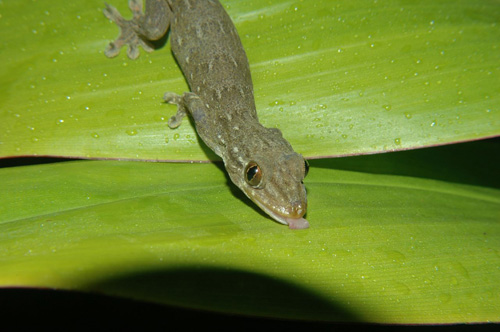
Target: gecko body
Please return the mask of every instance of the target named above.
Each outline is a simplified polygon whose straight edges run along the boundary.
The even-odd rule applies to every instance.
[[[303,217],[307,207],[306,191],[303,182],[308,170],[307,160],[294,151],[289,142],[284,139],[279,129],[263,127],[259,122],[255,105],[251,75],[247,58],[234,24],[220,3],[214,0],[147,0],[144,14],[141,0],[129,0],[129,6],[134,15],[133,20],[125,20],[114,7],[107,5],[104,14],[121,28],[120,36],[109,45],[105,53],[109,57],[116,56],[122,46],[129,44],[128,55],[132,60],[139,56],[138,45],[148,51],[152,51],[151,41],[160,39],[170,30],[171,49],[192,91],[179,95],[169,92],[163,97],[167,102],[178,105],[177,113],[169,121],[169,128],[177,128],[187,113],[193,118],[198,135],[223,161],[230,178],[250,199],[275,220],[294,229],[308,228],[309,224]]]

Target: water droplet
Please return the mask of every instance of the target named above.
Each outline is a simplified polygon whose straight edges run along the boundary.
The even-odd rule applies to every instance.
[[[386,252],[387,257],[394,262],[399,263],[404,263],[406,259],[406,256],[400,252],[395,250],[390,250]]]
[[[396,138],[394,141],[396,145],[400,145],[401,143],[401,139],[400,138]]]
[[[127,135],[132,136],[136,135],[137,133],[138,132],[134,129],[130,129],[126,130]]]
[[[156,115],[154,118],[155,121],[161,122],[166,120],[166,119],[165,117],[160,115]]]
[[[445,303],[451,302],[450,301],[452,297],[449,293],[444,293],[439,296],[439,298],[440,302],[444,304]]]
[[[408,119],[411,119],[412,117],[413,116],[409,113],[405,113],[405,117]]]
[[[285,101],[281,100],[274,100],[273,102],[269,103],[269,106],[275,106],[284,105],[285,103]]]
[[[97,139],[98,138],[100,137],[98,133],[94,132],[92,133],[91,134],[92,137]]]
[[[436,126],[437,122],[435,119],[430,125],[432,127]]]
[[[392,106],[390,105],[383,105],[383,108],[388,111],[390,111],[392,108]]]
[[[454,262],[456,263],[452,263],[452,268],[453,266],[454,270],[458,272],[463,278],[470,279],[470,276],[467,269],[459,262]]]
[[[409,295],[411,291],[409,287],[405,284],[400,282],[395,282],[394,285],[394,289],[399,293],[403,295]]]
[[[177,132],[175,135],[174,133],[174,137],[173,135],[174,140],[178,140],[180,136]]]

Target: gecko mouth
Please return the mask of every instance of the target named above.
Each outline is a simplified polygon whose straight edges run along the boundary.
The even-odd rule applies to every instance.
[[[295,217],[284,216],[275,212],[260,202],[256,199],[252,200],[265,212],[271,217],[278,222],[289,226],[289,229],[305,229],[309,227],[308,221],[301,216]]]

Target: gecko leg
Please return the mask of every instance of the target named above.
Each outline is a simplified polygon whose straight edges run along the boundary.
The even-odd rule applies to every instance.
[[[120,28],[120,34],[117,39],[109,44],[105,51],[106,57],[113,57],[119,54],[120,49],[125,45],[129,45],[127,54],[130,59],[136,59],[139,55],[139,45],[148,52],[152,52],[154,49],[151,45],[150,41],[159,39],[165,34],[170,24],[171,12],[165,0],[146,0],[146,12],[143,13],[143,0],[129,0],[129,7],[133,14],[132,20],[125,20],[116,8],[106,3],[106,8],[102,11],[106,17],[116,23]]]

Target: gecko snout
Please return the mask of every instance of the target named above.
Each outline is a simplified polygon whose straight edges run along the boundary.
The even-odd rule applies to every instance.
[[[299,200],[298,200],[291,203],[290,213],[290,217],[294,218],[298,218],[302,217],[305,213],[307,208],[307,203]]]

